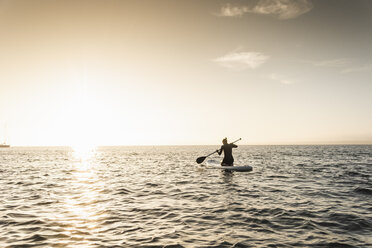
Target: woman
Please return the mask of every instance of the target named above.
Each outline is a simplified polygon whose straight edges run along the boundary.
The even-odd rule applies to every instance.
[[[224,152],[224,156],[223,160],[221,164],[223,166],[233,166],[234,160],[233,156],[232,155],[232,148],[237,148],[238,146],[232,143],[233,144],[228,144],[227,139],[228,138],[224,138],[222,141],[223,145],[221,146],[220,150],[217,150],[217,152],[220,156],[222,154],[222,150]]]

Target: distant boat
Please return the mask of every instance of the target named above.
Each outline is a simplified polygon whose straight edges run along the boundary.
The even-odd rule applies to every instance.
[[[0,143],[0,148],[9,148],[10,146],[7,141],[6,134],[6,126],[4,126],[4,133],[5,135],[2,143]]]

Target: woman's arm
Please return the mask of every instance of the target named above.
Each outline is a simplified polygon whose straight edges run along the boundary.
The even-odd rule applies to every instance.
[[[219,155],[221,155],[222,154],[223,146],[220,146],[222,147],[218,150],[216,150]]]

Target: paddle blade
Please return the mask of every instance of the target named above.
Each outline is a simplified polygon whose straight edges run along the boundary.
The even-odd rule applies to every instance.
[[[206,158],[207,157],[200,157],[198,158],[197,158],[196,162],[199,164],[203,162]]]

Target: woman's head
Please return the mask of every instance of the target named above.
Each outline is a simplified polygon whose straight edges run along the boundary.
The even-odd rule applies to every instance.
[[[222,141],[223,144],[227,144],[227,138],[224,138]]]

